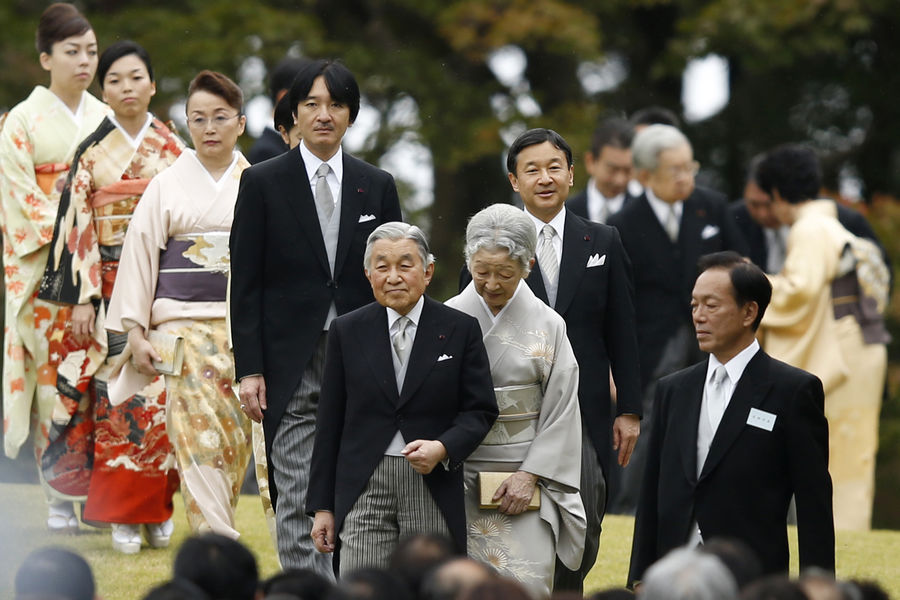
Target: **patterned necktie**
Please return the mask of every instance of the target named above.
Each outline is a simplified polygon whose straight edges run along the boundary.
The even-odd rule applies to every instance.
[[[666,220],[665,229],[670,239],[673,243],[677,242],[679,233],[679,220],[675,210],[675,205],[671,203],[668,207],[669,211]]]
[[[392,338],[392,343],[399,359],[401,365],[405,364],[409,356],[411,348],[411,341],[407,331],[408,326],[411,321],[407,316],[401,316],[397,321],[398,326],[396,331]]]
[[[542,230],[536,253],[540,264],[541,271],[548,282],[552,285],[556,286],[559,270],[559,263],[557,255],[552,242],[555,231],[553,227],[549,224],[545,224]]]
[[[334,211],[334,199],[326,178],[331,169],[328,163],[323,162],[319,167],[316,172],[317,179],[316,184],[316,201],[325,218],[326,222],[330,220]]]
[[[729,377],[727,371],[723,365],[719,365],[714,371],[707,389],[707,404],[710,424],[714,433],[717,429],[723,416],[726,405],[726,391],[728,387]]]

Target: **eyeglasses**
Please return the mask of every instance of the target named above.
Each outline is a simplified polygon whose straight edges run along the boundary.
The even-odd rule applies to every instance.
[[[188,120],[188,123],[191,128],[199,130],[204,130],[210,123],[214,129],[218,129],[224,126],[230,120],[240,117],[240,114],[236,114],[229,117],[221,115],[212,118],[202,117],[195,117]]]
[[[673,179],[675,179],[681,176],[694,177],[699,171],[700,167],[700,163],[696,161],[693,161],[687,164],[668,166],[663,171]]]

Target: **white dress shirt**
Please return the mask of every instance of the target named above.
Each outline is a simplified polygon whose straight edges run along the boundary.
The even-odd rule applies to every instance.
[[[410,321],[406,328],[406,333],[409,338],[409,345],[413,348],[418,324],[420,320],[424,304],[424,296],[422,296],[409,312],[405,315]],[[404,380],[409,360],[402,366],[391,343],[391,350],[398,390],[398,395],[402,389],[402,384]],[[407,443],[403,438],[399,429],[395,434],[384,454],[392,456],[402,456],[401,452]],[[393,340],[394,334],[398,331],[400,318],[404,316],[390,307],[386,307],[388,322],[388,331],[389,339]]]
[[[679,201],[673,204],[668,203],[656,197],[649,187],[644,190],[650,206],[664,230],[667,230],[667,224],[671,208],[674,207],[674,211],[679,225],[679,231],[682,218],[684,201]]]
[[[326,161],[323,161],[312,153],[305,145],[302,139],[298,147],[306,169],[313,197],[316,201],[316,192],[317,172],[320,166],[323,162],[327,162],[331,169],[325,180],[328,184],[335,202],[341,197],[343,167],[342,158],[342,149],[339,145],[337,152],[330,158]]]
[[[604,219],[604,214],[608,217],[615,214],[621,210],[625,199],[625,194],[624,192],[612,198],[606,198],[598,189],[593,178],[591,178],[588,183],[586,190],[587,210],[588,217],[591,221],[606,224],[606,219]]]

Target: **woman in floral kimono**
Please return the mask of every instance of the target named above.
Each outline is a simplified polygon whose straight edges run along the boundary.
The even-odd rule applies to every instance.
[[[151,178],[174,162],[185,147],[176,135],[146,111],[156,88],[148,52],[132,41],[120,41],[107,48],[99,59],[98,74],[104,99],[114,111],[80,146],[60,200],[59,214],[39,298],[64,305],[71,314],[68,327],[50,330],[50,343],[60,357],[56,380],[62,404],[68,407],[72,418],[83,394],[90,393],[93,401],[94,437],[93,456],[85,457],[93,466],[83,517],[94,522],[112,523],[112,547],[127,554],[140,551],[142,523],[152,547],[166,547],[171,533],[172,496],[177,483],[169,441],[165,433],[165,379],[156,377],[148,387],[117,405],[110,404],[107,388],[108,375],[127,342],[123,334],[108,334],[104,328],[105,312],[113,287],[126,229],[137,204]],[[66,438],[68,424],[60,414],[55,416],[51,437]],[[58,446],[52,444],[45,457]]]
[[[188,519],[193,532],[211,531],[237,539],[233,514],[250,455],[250,420],[242,413],[232,388],[234,371],[226,324],[226,291],[229,266],[228,243],[240,176],[249,163],[234,147],[245,126],[240,88],[221,73],[203,71],[190,84],[187,103],[188,126],[195,150],[185,150],[174,164],[151,180],[128,227],[105,326],[108,330],[128,333],[126,361],[117,377],[110,384],[110,402],[114,404],[150,383],[158,373],[154,365],[173,354],[176,336],[183,339],[183,368],[166,376],[167,433],[174,449]],[[155,349],[147,339],[151,333],[164,340]]]
[[[546,598],[551,594],[556,557],[573,570],[581,563],[585,532],[585,512],[580,496],[581,419],[577,396],[578,368],[562,317],[535,296],[524,281],[534,263],[537,231],[527,214],[509,205],[495,204],[474,215],[467,226],[465,256],[473,280],[461,293],[446,303],[479,319],[489,357],[500,415],[483,442],[466,461],[465,476],[469,556],[496,566],[497,570],[522,582],[535,597]],[[492,497],[498,508],[481,508],[480,472],[509,472]],[[526,509],[536,487],[539,491],[539,509]]]
[[[4,425],[4,450],[8,457],[15,458],[30,432],[33,436],[34,450],[49,508],[48,528],[53,532],[70,532],[79,528],[71,500],[83,500],[89,476],[88,465],[83,464],[83,456],[90,443],[91,424],[87,404],[71,406],[60,404],[56,389],[56,369],[59,358],[50,352],[47,334],[49,327],[64,325],[68,313],[60,314],[59,306],[35,298],[48,256],[60,194],[70,164],[81,140],[94,131],[107,112],[106,106],[87,92],[97,67],[97,39],[88,21],[70,4],[59,4],[49,6],[40,19],[36,39],[42,68],[50,73],[50,87],[37,86],[26,100],[14,107],[0,126],[0,221],[3,235],[5,292],[5,324],[2,385]],[[63,414],[66,422],[72,421],[75,436],[70,444],[63,440],[61,451],[45,458],[54,415]],[[55,467],[81,461],[81,469],[64,469],[62,477],[55,477]]]

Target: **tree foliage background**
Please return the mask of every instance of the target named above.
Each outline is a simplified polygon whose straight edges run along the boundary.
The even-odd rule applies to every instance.
[[[219,70],[240,80],[246,59],[257,56],[270,68],[289,51],[313,57],[340,57],[357,75],[366,101],[378,111],[379,123],[365,143],[361,157],[375,163],[400,141],[416,141],[430,151],[434,184],[434,203],[410,216],[429,230],[439,265],[433,291],[440,298],[453,292],[461,259],[461,239],[467,217],[486,204],[511,199],[502,161],[507,140],[528,126],[548,126],[565,136],[581,158],[598,116],[628,113],[648,105],[662,105],[681,113],[682,72],[690,59],[715,53],[729,60],[730,101],[722,111],[705,121],[684,125],[703,167],[701,177],[735,198],[740,196],[746,163],[755,154],[784,141],[810,141],[821,153],[829,187],[836,190],[839,175],[857,177],[867,199],[900,193],[900,154],[893,139],[900,131],[900,50],[897,39],[900,16],[895,0],[307,0],[256,0],[250,3],[215,0],[82,0],[75,2],[93,23],[102,48],[118,39],[132,38],[145,46],[153,58],[159,90],[152,109],[162,116],[183,96],[189,80],[203,67]],[[4,34],[0,46],[0,108],[8,108],[26,96],[34,84],[46,82],[33,46],[35,23],[48,2],[8,0],[0,8]],[[519,48],[527,60],[522,80],[503,84],[487,64],[492,51],[509,46]],[[618,84],[590,94],[582,83],[583,75],[611,61],[622,68]],[[900,527],[900,509],[883,509],[875,517]],[[412,105],[417,108],[415,119],[396,119],[396,110]],[[575,187],[582,187],[587,177],[578,164]],[[891,471],[900,470],[895,440]],[[896,474],[884,483],[898,487]],[[265,90],[244,89],[248,97]]]

